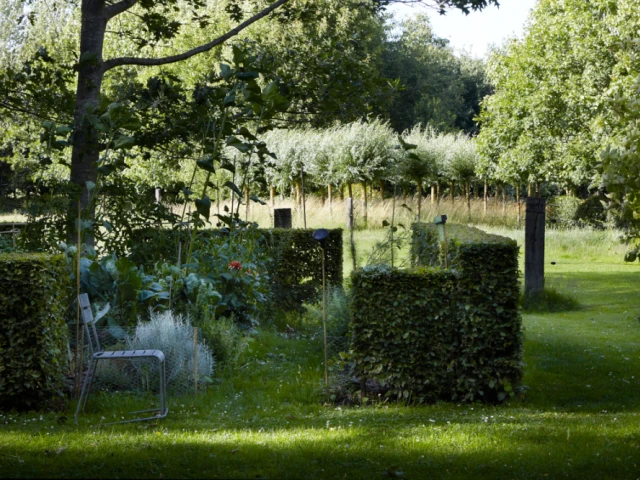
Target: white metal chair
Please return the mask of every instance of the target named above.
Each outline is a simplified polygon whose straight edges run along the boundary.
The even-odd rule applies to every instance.
[[[159,384],[160,408],[129,412],[133,414],[156,412],[153,416],[132,419],[113,423],[125,423],[150,420],[155,420],[166,417],[168,413],[168,409],[166,401],[165,356],[161,350],[132,350],[106,351],[102,350],[96,330],[95,324],[108,310],[108,304],[100,316],[94,319],[87,294],[82,294],[78,296],[84,326],[91,352],[91,357],[88,370],[84,381],[80,397],[74,418],[77,425],[79,413],[84,410],[90,391],[98,361],[103,360],[113,360],[151,358],[156,359],[159,365]]]

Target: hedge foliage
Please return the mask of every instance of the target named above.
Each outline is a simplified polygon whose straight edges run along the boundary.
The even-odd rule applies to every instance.
[[[404,271],[383,267],[370,267],[352,272],[353,299],[352,308],[352,350],[358,376],[375,379],[388,387],[387,395],[419,402],[432,402],[440,399],[458,401],[503,401],[519,385],[523,374],[521,356],[522,344],[521,319],[518,309],[519,286],[518,279],[518,246],[512,240],[484,233],[478,229],[447,225],[449,269],[442,269],[438,237],[435,225],[414,224],[413,229],[412,254],[414,269]]]
[[[313,229],[259,229],[269,249],[269,255],[273,260],[269,269],[274,305],[284,310],[298,310],[303,303],[316,301],[319,297],[322,285],[321,252],[317,241],[312,238]],[[188,240],[188,234],[184,232],[151,228],[135,231],[131,241],[130,259],[136,264],[150,266],[159,261],[177,262],[178,244],[182,242],[184,253]],[[329,230],[329,236],[326,241],[326,270],[328,285],[343,286],[343,252],[342,229]],[[198,235],[203,237],[222,234],[220,230],[201,230]]]
[[[65,259],[62,255],[12,253],[0,255],[0,309],[4,323],[0,332],[0,408],[37,409],[53,398],[62,396],[63,376],[67,361],[67,344],[65,316],[67,299],[68,275]]]

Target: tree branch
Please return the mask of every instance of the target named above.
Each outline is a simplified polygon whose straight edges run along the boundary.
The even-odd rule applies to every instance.
[[[120,0],[120,1],[105,8],[105,12],[108,19],[110,19],[124,12],[134,6],[139,0]]]
[[[160,58],[149,58],[121,57],[108,60],[104,62],[104,70],[105,72],[118,66],[127,65],[157,66],[174,63],[185,60],[200,53],[206,52],[218,45],[221,44],[230,38],[237,35],[243,30],[252,24],[268,15],[282,5],[291,0],[277,0],[275,3],[264,9],[226,33],[210,42],[176,55]],[[122,0],[122,2],[129,2],[137,0]]]

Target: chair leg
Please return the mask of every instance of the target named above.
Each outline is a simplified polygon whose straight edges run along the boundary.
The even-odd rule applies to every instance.
[[[167,412],[166,391],[166,383],[165,364],[164,360],[160,362],[160,393],[161,399],[160,397],[161,416],[165,416]]]
[[[94,377],[97,364],[97,360],[92,358],[90,362],[86,377],[84,381],[74,418],[76,425],[78,422],[78,416],[81,411],[84,411],[89,394],[91,385]]]

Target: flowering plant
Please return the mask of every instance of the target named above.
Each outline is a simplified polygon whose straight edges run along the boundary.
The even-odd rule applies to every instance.
[[[229,269],[233,270],[233,269],[237,270],[241,270],[242,268],[242,263],[238,261],[231,261],[228,265]]]

